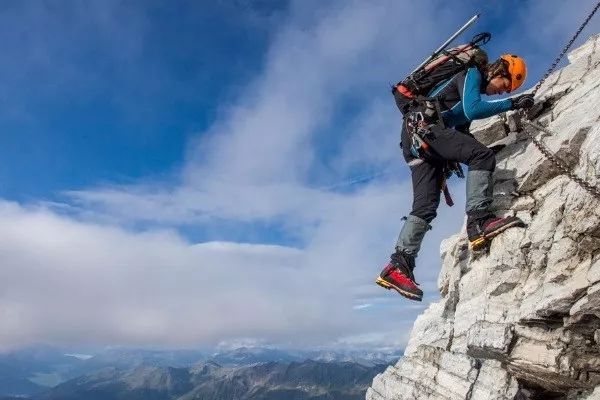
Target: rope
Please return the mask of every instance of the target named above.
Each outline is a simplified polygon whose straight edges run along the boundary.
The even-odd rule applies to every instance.
[[[600,200],[600,188],[592,185],[573,173],[564,161],[557,158],[542,142],[535,138],[534,134],[525,129],[523,129],[541,153],[548,159],[562,172],[567,175],[570,179],[578,184],[593,196]],[[594,15],[600,7],[600,1],[598,1],[594,8],[588,15],[569,42],[565,46],[542,78],[535,87],[531,94],[535,95],[538,92],[542,85],[554,70]],[[556,135],[544,127],[531,121],[524,110],[520,110],[520,114],[523,122],[538,130],[554,136]]]

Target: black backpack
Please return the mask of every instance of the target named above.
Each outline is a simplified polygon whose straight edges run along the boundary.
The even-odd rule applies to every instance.
[[[476,67],[482,72],[488,64],[488,54],[475,43],[482,42],[486,43],[489,39],[488,33],[482,33],[474,38],[472,42],[443,51],[409,76],[395,85],[392,90],[399,108],[403,113],[407,111],[406,107],[415,101],[422,100],[439,84],[449,79],[458,73],[472,67]]]

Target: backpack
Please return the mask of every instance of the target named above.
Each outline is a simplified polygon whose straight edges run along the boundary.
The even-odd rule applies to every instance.
[[[422,68],[416,71],[395,86],[398,92],[409,99],[413,99],[420,96],[425,97],[439,84],[449,79],[458,73],[472,67],[476,67],[480,70],[484,69],[488,62],[488,57],[486,52],[476,45],[470,43],[443,51],[436,57],[431,60]]]

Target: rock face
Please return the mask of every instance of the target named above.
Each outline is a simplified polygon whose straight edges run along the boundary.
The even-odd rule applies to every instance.
[[[432,305],[416,320],[404,358],[376,377],[366,396],[367,400],[462,399],[482,400],[535,399],[600,399],[600,201],[564,175],[538,151],[523,132],[524,126],[514,113],[510,112],[474,127],[473,133],[487,142],[507,145],[497,155],[494,208],[497,213],[517,215],[527,223],[527,228],[511,228],[494,239],[488,251],[475,254],[469,249],[465,231],[446,239],[441,246],[442,268],[437,282],[442,299]],[[600,35],[596,35],[569,55],[570,64],[549,77],[536,96],[535,121],[556,134],[533,132],[579,176],[594,185],[600,184]]]

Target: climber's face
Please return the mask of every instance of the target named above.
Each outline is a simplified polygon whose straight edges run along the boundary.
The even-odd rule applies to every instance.
[[[490,80],[487,86],[485,91],[487,95],[491,95],[500,94],[506,93],[510,91],[511,84],[510,80],[506,77],[502,76],[496,76]]]

